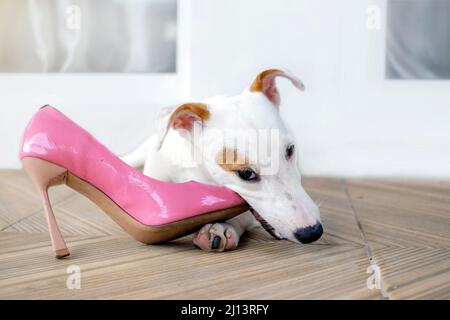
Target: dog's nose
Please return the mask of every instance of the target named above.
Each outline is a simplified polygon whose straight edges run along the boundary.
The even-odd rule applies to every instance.
[[[302,243],[309,243],[313,242],[317,240],[321,237],[323,233],[323,229],[321,224],[320,223],[316,223],[315,225],[302,228],[298,229],[294,232],[294,236]]]

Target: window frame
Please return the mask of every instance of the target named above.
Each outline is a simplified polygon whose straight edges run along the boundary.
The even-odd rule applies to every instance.
[[[417,85],[417,88],[432,88],[438,91],[443,90],[448,90],[448,86],[450,83],[450,79],[403,79],[387,78],[386,71],[386,48],[387,20],[387,4],[389,0],[377,0],[374,4],[380,7],[381,15],[381,29],[369,32],[368,49],[368,64],[369,79],[373,82],[378,83],[384,87],[389,88],[394,87],[399,90],[408,90],[411,94]]]
[[[165,105],[183,100],[189,94],[187,82],[188,78],[189,50],[189,16],[190,0],[184,1],[177,0],[177,34],[176,73],[170,73],[28,73],[16,73],[10,72],[0,73],[0,89],[1,94],[0,101],[5,105],[15,104],[38,105],[49,104],[62,105],[66,104],[77,105],[81,108],[96,106],[103,107],[112,104],[123,104],[128,106],[149,104],[154,105]]]

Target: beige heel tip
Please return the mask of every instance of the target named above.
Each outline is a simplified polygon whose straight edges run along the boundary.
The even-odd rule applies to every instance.
[[[70,253],[68,249],[66,248],[62,249],[60,249],[55,251],[55,254],[56,258],[60,259],[70,255]]]

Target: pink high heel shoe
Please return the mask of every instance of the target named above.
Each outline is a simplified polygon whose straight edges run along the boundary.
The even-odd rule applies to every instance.
[[[239,195],[225,187],[204,184],[193,181],[182,183],[172,183],[155,180],[130,167],[112,153],[87,132],[56,109],[50,106],[43,106],[33,117],[26,129],[22,141],[19,156],[25,169],[35,184],[42,198],[53,249],[58,259],[69,255],[69,251],[57,224],[48,196],[48,187],[64,183],[93,201],[128,233],[141,242],[148,244],[160,243],[192,233],[206,223],[229,219],[249,209],[248,205]]]

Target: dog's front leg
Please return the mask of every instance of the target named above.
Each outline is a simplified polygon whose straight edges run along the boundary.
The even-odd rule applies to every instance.
[[[246,230],[259,225],[250,211],[248,211],[223,223],[212,223],[204,225],[198,232],[194,234],[193,243],[201,249],[206,251],[221,252],[236,249],[239,243],[240,238]]]
[[[155,138],[156,137],[152,136],[134,150],[130,153],[126,155],[120,157],[122,161],[123,161],[129,165],[134,168],[143,167],[146,160],[148,156],[150,148],[154,143]]]

